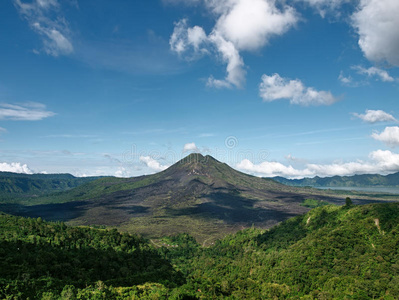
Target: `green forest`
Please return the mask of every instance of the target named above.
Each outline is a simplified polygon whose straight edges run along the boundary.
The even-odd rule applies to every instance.
[[[292,218],[268,230],[249,228],[219,240],[209,247],[204,247],[188,234],[167,237],[154,241],[112,229],[68,226],[60,222],[46,222],[41,219],[24,218],[0,214],[0,299],[219,299],[399,299],[399,203],[373,204],[355,206],[348,200],[344,206],[322,205],[313,209],[306,214]]]

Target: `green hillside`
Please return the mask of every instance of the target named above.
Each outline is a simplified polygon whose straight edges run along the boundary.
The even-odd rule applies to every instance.
[[[297,298],[302,297],[310,299],[371,299],[375,298],[394,299],[399,298],[399,204],[379,204],[351,207],[353,208],[329,206],[315,209],[303,216],[295,217],[264,233],[259,233],[255,230],[249,230],[229,237],[219,242],[213,247],[201,251],[200,255],[187,268],[191,273],[193,283],[209,279],[208,283],[201,286],[202,290],[212,287],[217,294],[242,299],[255,298],[260,294],[264,298]]]
[[[0,297],[15,296],[22,298],[29,296],[36,299],[111,299],[321,299],[399,299],[399,203],[334,206],[330,205],[316,208],[301,216],[294,217],[266,231],[252,228],[230,235],[207,248],[202,247],[188,234],[167,237],[151,242],[155,249],[137,236],[121,235],[114,231],[69,227],[59,223],[47,223],[37,219],[28,219],[1,215],[0,286]]]
[[[0,299],[5,299],[12,295],[17,299],[42,299],[54,299],[51,295],[56,294],[69,293],[77,289],[83,289],[91,285],[95,291],[106,285],[121,286],[130,286],[143,284],[147,282],[161,283],[168,287],[173,287],[183,282],[183,277],[144,240],[137,236],[119,233],[115,230],[103,230],[84,227],[69,227],[62,223],[48,223],[38,219],[29,219],[0,214]],[[94,294],[88,288],[85,296]],[[106,298],[106,290],[98,293]],[[62,299],[76,299],[62,297]]]

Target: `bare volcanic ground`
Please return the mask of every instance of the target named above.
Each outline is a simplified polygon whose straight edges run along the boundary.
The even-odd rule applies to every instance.
[[[28,206],[8,204],[0,204],[0,210],[19,215],[33,217],[41,217],[47,220],[62,221],[75,225],[100,225],[116,227],[123,231],[138,233],[149,238],[158,238],[162,236],[185,232],[189,233],[205,244],[241,229],[252,226],[267,228],[291,217],[307,212],[309,208],[299,205],[307,198],[321,199],[336,204],[343,204],[345,196],[312,189],[289,187],[271,180],[251,176],[237,171],[211,157],[193,153],[161,173],[129,179],[102,179],[88,183],[70,191],[54,195],[54,202],[59,198],[67,202]],[[352,199],[355,204],[370,203],[372,198],[367,199]]]

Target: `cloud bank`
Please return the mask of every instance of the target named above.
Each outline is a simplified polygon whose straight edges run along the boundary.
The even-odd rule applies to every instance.
[[[3,172],[23,173],[26,174],[33,174],[33,171],[28,168],[27,164],[22,164],[18,162],[6,163],[5,161],[4,163],[0,163],[0,171]]]
[[[399,171],[399,155],[388,150],[378,150],[370,153],[369,156],[369,161],[363,161],[359,160],[354,162],[340,162],[329,164],[306,164],[306,167],[302,169],[297,169],[290,165],[285,165],[281,163],[277,162],[266,161],[259,164],[255,164],[246,158],[236,165],[237,168],[245,172],[261,176],[270,177],[281,176],[289,178],[298,178],[319,176],[324,177],[339,175],[340,176],[349,176],[357,174],[372,174],[376,173],[387,174]]]

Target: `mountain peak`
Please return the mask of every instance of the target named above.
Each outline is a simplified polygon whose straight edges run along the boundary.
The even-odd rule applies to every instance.
[[[200,153],[192,153],[188,155],[181,160],[181,162],[190,162],[197,161],[195,162],[202,161],[206,158]]]
[[[207,155],[205,156],[199,153],[193,153],[188,155],[163,172],[169,176],[185,181],[193,179],[198,176],[205,177],[209,179],[211,178],[220,177],[220,168],[223,166],[228,167],[211,156]],[[226,172],[230,172],[230,170],[225,170]]]
[[[205,167],[209,167],[216,164],[223,164],[211,156],[207,155],[205,156],[199,153],[192,153],[182,159],[175,164],[184,168],[185,167],[191,168],[194,167],[200,167],[198,166]]]

